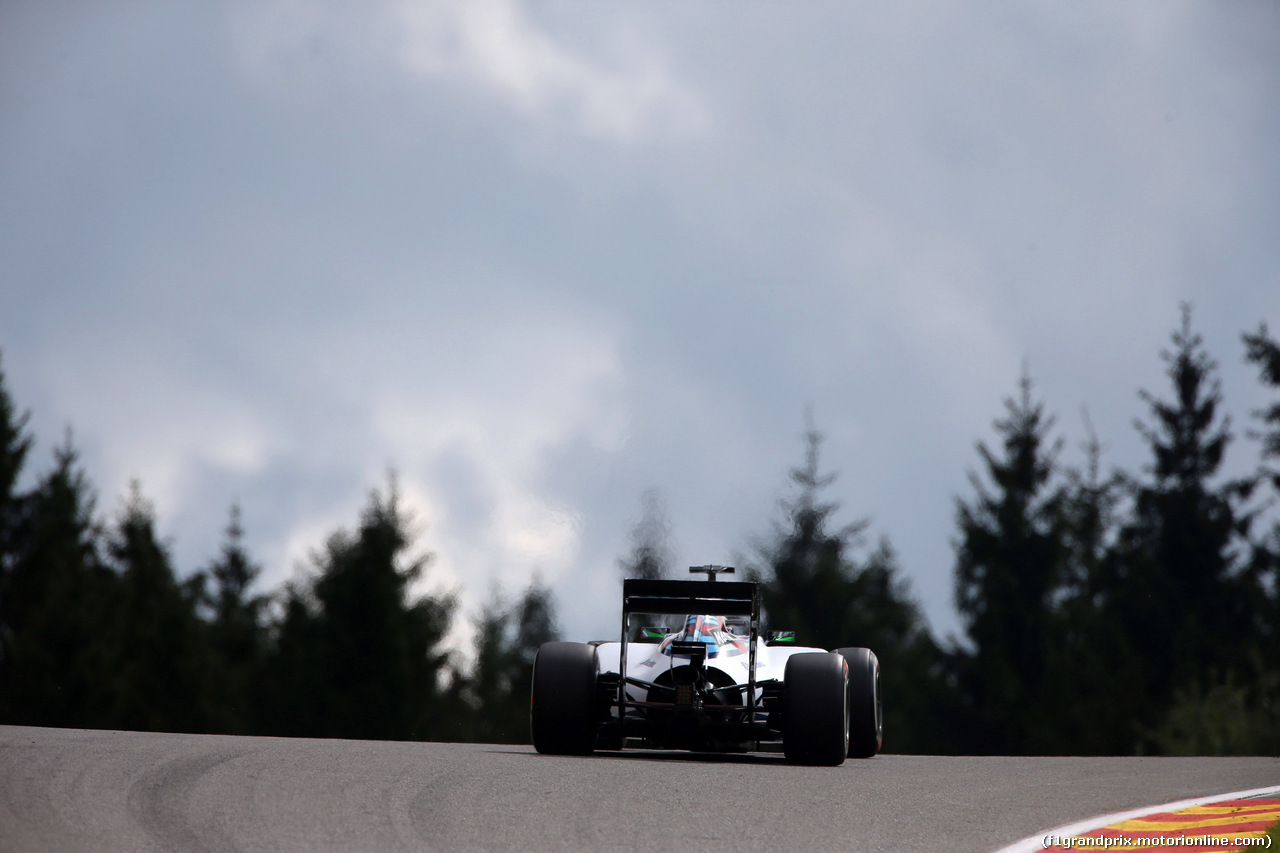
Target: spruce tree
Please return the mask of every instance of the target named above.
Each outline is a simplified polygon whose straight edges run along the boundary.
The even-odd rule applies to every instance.
[[[776,526],[772,539],[756,548],[762,565],[751,565],[747,574],[760,583],[763,608],[771,628],[795,631],[800,644],[829,648],[872,644],[872,626],[851,624],[856,613],[865,613],[855,590],[862,567],[853,561],[853,552],[863,547],[868,521],[858,520],[833,531],[830,521],[840,505],[820,501],[821,492],[835,482],[835,474],[820,475],[821,434],[811,427],[805,434],[806,447],[804,464],[791,470],[790,481],[798,488],[794,497],[782,503],[786,523]]]
[[[1280,748],[1280,522],[1272,514],[1270,526],[1258,525],[1262,530],[1251,530],[1247,561],[1240,580],[1247,588],[1252,623],[1249,630],[1248,649],[1237,662],[1242,675],[1205,690],[1184,691],[1180,705],[1175,707],[1160,734],[1168,736],[1164,745],[1172,751],[1204,751],[1206,728],[1213,751],[1243,754],[1275,754]],[[1260,456],[1255,482],[1271,489],[1266,503],[1273,511],[1280,493],[1280,397],[1253,414],[1258,428],[1247,431],[1250,437],[1260,442]],[[1259,381],[1271,392],[1280,391],[1280,343],[1271,337],[1266,324],[1260,324],[1256,332],[1242,335],[1247,361],[1257,368]],[[1220,716],[1206,725],[1197,712],[1203,708],[1218,708]],[[1235,711],[1234,715],[1221,713],[1225,708]]]
[[[766,624],[770,629],[795,631],[800,644],[830,649],[852,646],[868,647],[879,656],[885,700],[885,747],[902,752],[938,747],[932,742],[927,705],[937,678],[938,650],[929,635],[918,608],[898,570],[894,553],[887,540],[861,558],[868,521],[861,520],[833,529],[832,518],[840,505],[823,501],[820,494],[834,482],[835,474],[822,475],[819,460],[822,435],[811,426],[805,434],[805,463],[791,471],[790,478],[798,492],[783,504],[787,524],[777,526],[770,541],[758,545],[758,563],[747,567],[747,577],[759,582]]]
[[[234,504],[230,512],[230,518],[220,556],[198,578],[202,601],[208,615],[208,635],[213,657],[213,681],[217,699],[215,725],[220,732],[246,734],[255,730],[254,701],[255,680],[259,673],[266,647],[265,617],[268,598],[251,593],[253,586],[262,569],[251,560],[245,546],[240,507]],[[206,594],[205,583],[212,579],[213,590]]]
[[[526,743],[531,741],[528,726],[528,702],[531,695],[533,661],[541,644],[561,639],[556,619],[554,595],[536,574],[530,584],[524,591],[513,612],[514,639],[511,657],[512,663],[510,718],[512,728],[518,733],[517,742]]]
[[[540,645],[559,638],[551,592],[536,576],[515,605],[507,607],[497,589],[477,620],[476,659],[469,679],[468,692],[472,724],[467,736],[478,742],[501,743],[528,743],[530,738],[528,715],[533,659]]]
[[[18,479],[23,469],[27,455],[32,445],[32,438],[26,430],[30,412],[19,414],[8,391],[3,368],[2,353],[0,353],[0,660],[2,660],[4,636],[3,621],[5,580],[12,567],[17,546],[16,540],[20,499],[17,490]]]
[[[1045,665],[1056,638],[1055,598],[1063,583],[1065,548],[1062,523],[1061,495],[1055,484],[1061,441],[1051,439],[1053,420],[1031,396],[1031,380],[1023,375],[1018,398],[1005,400],[1006,417],[994,423],[1002,443],[998,454],[980,442],[978,448],[990,487],[975,473],[970,478],[977,496],[969,502],[957,501],[958,540],[955,584],[956,602],[973,650],[963,655],[959,684],[972,727],[971,749],[978,752],[1025,753],[1052,749],[1051,736],[1041,728],[1051,707],[1045,692],[1051,683]]]
[[[659,492],[655,488],[644,491],[641,499],[642,505],[642,516],[630,533],[631,550],[628,556],[617,561],[623,578],[661,579],[670,576],[672,560],[670,545],[670,522]]]
[[[511,632],[511,612],[502,600],[499,590],[495,588],[490,600],[483,608],[476,620],[475,660],[468,680],[467,693],[470,709],[468,719],[470,724],[464,734],[466,740],[484,743],[517,742],[517,735],[508,724],[508,714],[512,688],[512,662],[509,636]]]
[[[0,672],[3,672],[7,648],[12,642],[14,619],[18,617],[12,598],[13,574],[17,559],[21,498],[17,491],[17,484],[33,440],[26,431],[29,413],[19,414],[7,388],[2,360],[0,360]],[[0,714],[4,707],[0,703]]]
[[[129,730],[201,732],[212,730],[215,717],[211,682],[212,662],[207,634],[197,614],[197,598],[191,586],[178,582],[167,546],[160,542],[155,531],[155,512],[136,480],[108,538],[108,555],[120,581],[120,600],[117,612],[115,651],[117,655],[112,671],[116,689],[113,708],[114,724]]]
[[[413,597],[412,586],[423,577],[431,556],[411,553],[414,540],[413,520],[402,508],[393,479],[385,495],[374,490],[355,533],[340,531],[330,537],[323,551],[313,556],[316,574],[288,588],[274,653],[268,667],[272,705],[266,709],[269,730],[280,734],[377,739],[427,739],[445,731],[448,721],[443,716],[441,676],[449,659],[441,644],[449,627],[455,603],[452,595]]]
[[[1238,563],[1251,515],[1242,507],[1248,484],[1216,482],[1232,437],[1229,419],[1221,414],[1222,395],[1214,361],[1206,354],[1201,337],[1192,330],[1190,308],[1184,305],[1181,325],[1172,336],[1173,348],[1162,353],[1174,398],[1166,401],[1144,390],[1141,397],[1149,406],[1152,423],[1136,422],[1153,455],[1146,477],[1135,483],[1133,517],[1123,532],[1124,572],[1116,602],[1131,648],[1141,650],[1143,681],[1132,686],[1148,703],[1139,712],[1139,725],[1153,726],[1181,690],[1204,689],[1222,680],[1247,648],[1251,623],[1250,598]]]
[[[116,725],[112,711],[117,691],[111,677],[116,660],[116,615],[121,592],[118,578],[104,565],[98,546],[100,531],[94,517],[94,496],[69,437],[55,453],[55,465],[19,503],[20,509],[11,528],[13,543],[0,600],[0,636],[4,642],[0,666],[0,721],[21,724],[98,728]]]
[[[1271,337],[1265,324],[1261,324],[1255,333],[1243,335],[1247,360],[1257,367],[1260,381],[1269,388],[1280,389],[1280,344]],[[1255,413],[1263,428],[1254,435],[1261,440],[1263,464],[1280,459],[1280,400],[1276,400],[1263,410]],[[1280,492],[1280,471],[1264,468],[1264,473],[1276,490]]]
[[[1052,722],[1058,742],[1046,750],[1055,753],[1099,755],[1131,753],[1135,746],[1132,722],[1138,705],[1130,685],[1140,679],[1141,661],[1125,632],[1115,603],[1123,566],[1117,543],[1125,506],[1125,475],[1117,471],[1102,474],[1103,443],[1091,432],[1083,446],[1085,461],[1083,468],[1067,467],[1062,497],[1066,558],[1061,600],[1057,607],[1059,634],[1049,650],[1046,668],[1053,683],[1045,700],[1055,705]]]

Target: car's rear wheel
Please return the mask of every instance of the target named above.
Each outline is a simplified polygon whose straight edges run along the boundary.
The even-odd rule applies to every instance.
[[[848,751],[847,674],[844,657],[834,653],[801,653],[790,656],[786,663],[784,681],[784,722],[783,739],[784,753],[790,762],[802,764],[836,766],[844,761]]]
[[[550,642],[540,647],[534,660],[530,717],[533,743],[538,752],[554,754],[589,754],[594,750],[596,733],[594,707],[597,666],[594,648],[586,643]]]
[[[849,734],[848,757],[869,758],[874,756],[880,751],[883,740],[883,719],[880,670],[877,657],[871,650],[864,648],[842,648],[837,651],[845,658],[849,671],[848,694]]]

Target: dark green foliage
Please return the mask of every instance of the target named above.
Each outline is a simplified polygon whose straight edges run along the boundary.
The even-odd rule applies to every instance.
[[[1249,713],[1260,723],[1252,728],[1256,742],[1250,752],[1273,755],[1280,752],[1276,742],[1280,728],[1280,521],[1273,515],[1269,529],[1265,527],[1265,519],[1255,519],[1255,527],[1264,527],[1260,534],[1252,538],[1244,578],[1252,598],[1251,605],[1253,646],[1249,659],[1254,676],[1251,684],[1245,685]],[[1280,396],[1262,410],[1254,413],[1262,428],[1249,434],[1262,442],[1262,459],[1257,478],[1259,483],[1270,483],[1269,502],[1272,508],[1280,501],[1280,468],[1276,464],[1280,457]],[[1280,392],[1280,344],[1271,337],[1263,323],[1255,334],[1243,336],[1247,360],[1258,368],[1260,382],[1273,392]]]
[[[257,688],[256,677],[265,660],[267,636],[265,621],[268,598],[252,594],[251,590],[261,570],[251,559],[245,547],[240,508],[233,505],[221,555],[206,570],[193,577],[193,586],[198,590],[202,609],[207,615],[210,650],[213,656],[212,688],[217,697],[215,726],[218,731],[238,734],[254,732],[254,692]],[[210,579],[213,584],[212,592],[205,591]]]
[[[1259,368],[1260,378],[1263,384],[1273,388],[1280,388],[1280,344],[1270,337],[1266,325],[1262,324],[1256,333],[1243,335],[1247,359]],[[1263,442],[1263,459],[1273,459],[1280,458],[1280,399],[1256,414],[1263,424],[1263,431],[1257,435]],[[1280,476],[1276,476],[1273,482],[1280,490]]]
[[[503,743],[530,743],[529,704],[533,658],[541,644],[559,639],[559,633],[555,625],[554,604],[550,591],[536,577],[514,606],[506,606],[497,590],[477,621],[476,659],[466,685],[466,701],[470,711],[470,725],[465,738],[478,742]]]
[[[385,495],[373,491],[356,533],[338,532],[331,536],[324,551],[313,556],[315,575],[288,587],[273,657],[268,664],[266,694],[274,699],[265,716],[268,731],[285,735],[386,739],[424,739],[443,725],[437,714],[442,692],[441,676],[449,658],[441,646],[454,610],[454,597],[412,597],[411,586],[422,577],[431,557],[409,553],[414,539],[411,518],[401,509],[394,481]]]
[[[748,576],[760,582],[763,607],[769,628],[796,631],[800,644],[830,649],[851,646],[870,647],[880,659],[886,700],[885,748],[905,752],[939,747],[937,727],[929,727],[923,702],[938,684],[938,653],[904,579],[900,578],[893,552],[886,541],[861,559],[857,556],[867,524],[864,520],[831,530],[831,518],[839,505],[820,501],[820,494],[836,477],[819,473],[820,434],[811,428],[807,433],[805,463],[790,473],[799,493],[783,505],[788,524],[777,527],[773,539],[758,548],[761,565],[749,567]]]
[[[10,723],[97,727],[112,725],[119,691],[109,676],[116,660],[114,644],[122,591],[117,577],[103,564],[98,547],[99,531],[93,519],[93,497],[69,440],[56,454],[54,470],[40,480],[32,492],[19,498],[19,514],[12,522],[13,546],[6,563],[0,600],[0,639],[4,640],[0,662],[0,720]]]
[[[960,537],[957,543],[956,601],[973,650],[957,652],[960,691],[969,728],[967,739],[973,752],[1018,753],[1049,750],[1055,738],[1049,726],[1054,704],[1054,673],[1049,665],[1061,646],[1061,623],[1056,612],[1057,598],[1067,578],[1069,554],[1066,533],[1065,495],[1056,482],[1061,441],[1051,440],[1052,418],[1045,415],[1042,404],[1032,401],[1030,379],[1023,377],[1018,398],[1005,400],[1006,417],[995,424],[1002,445],[998,455],[981,442],[978,447],[990,488],[977,474],[970,477],[977,496],[970,502],[958,501],[957,515]]]
[[[1280,402],[1256,412],[1257,473],[1233,482],[1221,477],[1232,435],[1214,365],[1185,311],[1165,358],[1170,397],[1142,392],[1148,415],[1137,425],[1150,450],[1150,464],[1138,475],[1103,471],[1101,442],[1091,434],[1079,469],[1062,461],[1062,443],[1026,379],[995,425],[998,442],[980,445],[972,495],[957,502],[955,593],[968,637],[942,651],[929,633],[887,542],[868,547],[865,521],[836,526],[837,502],[822,499],[835,480],[819,468],[820,435],[810,428],[785,515],[745,573],[761,582],[768,627],[796,630],[805,645],[872,647],[882,662],[888,751],[1108,754],[1133,752],[1275,754],[1280,726],[1280,464]],[[21,489],[33,441],[0,373],[0,723],[346,737],[527,742],[531,662],[538,646],[557,637],[551,591],[537,580],[510,605],[497,593],[478,618],[475,656],[465,672],[443,645],[455,607],[453,596],[419,594],[430,558],[415,551],[413,523],[401,507],[394,484],[372,495],[353,532],[337,531],[313,557],[311,571],[271,596],[254,591],[260,569],[248,554],[238,507],[233,509],[220,555],[183,582],[156,533],[156,516],[136,485],[115,521],[105,528],[95,517],[93,492],[69,438],[53,453],[53,466]],[[656,492],[648,492],[621,569],[625,576],[660,577],[671,572],[670,525]],[[1268,390],[1280,390],[1280,347],[1264,326],[1244,337],[1245,355]]]
[[[30,412],[19,415],[6,387],[2,361],[0,361],[0,608],[3,608],[4,580],[11,566],[18,546],[16,529],[19,522],[20,502],[16,491],[17,483],[32,443],[32,437],[25,432]],[[3,655],[3,634],[0,634],[0,655]]]
[[[476,742],[514,743],[523,740],[518,710],[527,706],[527,698],[513,696],[512,683],[516,674],[510,646],[511,615],[496,590],[491,601],[485,606],[476,622],[475,662],[469,680],[467,696],[473,712],[465,739]],[[514,698],[518,707],[512,708]]]
[[[212,730],[214,719],[210,679],[212,660],[204,625],[196,615],[194,590],[177,582],[167,548],[156,538],[154,511],[135,481],[126,504],[108,538],[107,549],[110,561],[120,580],[112,647],[113,698],[110,724],[123,729],[149,731],[174,729],[199,732]]]
[[[1170,755],[1280,755],[1280,674],[1272,670],[1246,682],[1238,682],[1232,673],[1221,682],[1203,690],[1197,683],[1176,690],[1174,701],[1164,716],[1161,725],[1150,733],[1150,741],[1159,752]]]
[[[1062,530],[1067,557],[1056,611],[1056,636],[1049,661],[1051,717],[1045,722],[1057,730],[1057,744],[1051,751],[1072,754],[1121,754],[1133,751],[1135,739],[1132,721],[1144,697],[1131,686],[1139,681],[1143,662],[1124,630],[1124,619],[1114,600],[1123,565],[1116,547],[1126,495],[1126,480],[1120,473],[1101,474],[1102,444],[1092,433],[1084,446],[1086,461],[1083,469],[1067,468],[1061,494]]]
[[[1101,445],[1094,436],[1086,446],[1086,470],[1061,469],[1042,406],[1031,403],[1025,379],[1021,400],[1007,402],[1008,418],[996,423],[1005,447],[1001,457],[979,447],[993,490],[974,480],[978,498],[960,506],[956,599],[968,626],[971,648],[955,652],[967,751],[1097,753],[1234,751],[1266,748],[1275,694],[1266,614],[1274,614],[1275,590],[1265,582],[1272,551],[1248,538],[1257,513],[1245,506],[1257,479],[1217,482],[1231,436],[1214,367],[1185,310],[1171,350],[1164,354],[1173,391],[1171,402],[1144,391],[1152,422],[1137,425],[1151,449],[1152,462],[1144,478],[1100,473]]]
[[[1222,398],[1215,365],[1190,327],[1190,309],[1184,309],[1181,327],[1173,334],[1173,350],[1163,353],[1175,398],[1169,402],[1144,392],[1154,423],[1137,425],[1152,449],[1152,462],[1146,477],[1134,484],[1134,510],[1122,533],[1123,571],[1117,583],[1114,604],[1132,648],[1142,650],[1142,680],[1132,686],[1147,699],[1138,721],[1152,727],[1178,693],[1216,680],[1246,659],[1252,621],[1248,580],[1239,569],[1251,517],[1242,506],[1249,484],[1215,482],[1231,437],[1228,419],[1219,414]]]
[[[1269,662],[1262,665],[1280,682],[1280,631],[1280,520],[1273,520],[1271,526],[1253,541],[1246,572],[1254,599],[1254,629],[1260,648],[1259,659]],[[1261,429],[1249,434],[1262,442],[1262,463],[1257,478],[1272,485],[1271,500],[1273,505],[1280,500],[1280,468],[1276,464],[1280,457],[1280,396],[1269,405],[1254,415],[1261,423]],[[1261,384],[1275,392],[1280,392],[1280,344],[1270,337],[1264,324],[1256,333],[1244,336],[1247,360],[1258,368]]]
[[[25,431],[29,413],[19,415],[6,387],[2,361],[0,362],[0,667],[11,652],[13,626],[11,621],[22,617],[13,596],[14,573],[20,545],[22,500],[15,489],[33,440]],[[0,692],[0,703],[6,701]]]

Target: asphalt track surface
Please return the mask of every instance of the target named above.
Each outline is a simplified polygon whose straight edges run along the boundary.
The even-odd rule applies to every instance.
[[[137,851],[706,850],[992,851],[1027,836],[1095,815],[1200,796],[1280,784],[1280,758],[1053,758],[881,756],[832,768],[793,767],[774,754],[720,757],[632,751],[581,758],[540,756],[527,747],[231,737],[0,727],[0,851]]]

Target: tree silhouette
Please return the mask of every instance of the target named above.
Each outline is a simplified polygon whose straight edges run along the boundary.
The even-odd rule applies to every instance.
[[[472,723],[467,738],[480,742],[503,743],[529,743],[530,739],[528,714],[533,658],[541,644],[558,639],[552,592],[536,577],[514,606],[506,606],[497,589],[477,620],[476,660],[469,679],[468,694]]]
[[[1151,726],[1173,700],[1175,690],[1217,682],[1247,650],[1251,620],[1250,597],[1239,563],[1251,517],[1242,507],[1250,486],[1244,482],[1215,483],[1231,438],[1229,419],[1220,413],[1222,396],[1215,363],[1204,350],[1202,338],[1192,330],[1190,307],[1184,305],[1181,325],[1172,335],[1173,348],[1162,353],[1174,398],[1166,401],[1144,391],[1141,396],[1149,406],[1152,423],[1136,422],[1153,457],[1145,479],[1135,482],[1133,516],[1122,532],[1124,576],[1120,578],[1117,605],[1131,646],[1142,650],[1144,680],[1132,687],[1147,698],[1147,708],[1137,710],[1138,719]]]
[[[1272,389],[1280,389],[1280,344],[1271,338],[1266,325],[1262,323],[1256,333],[1242,335],[1246,348],[1246,358],[1258,368],[1261,382]],[[1263,430],[1253,435],[1262,441],[1263,462],[1280,458],[1280,399],[1262,410],[1254,414],[1262,421]],[[1280,471],[1269,471],[1269,478],[1276,489],[1280,491]]]
[[[1132,752],[1137,742],[1133,721],[1144,700],[1131,686],[1141,681],[1144,666],[1141,649],[1133,647],[1117,597],[1124,566],[1118,542],[1124,518],[1127,479],[1121,472],[1102,474],[1102,443],[1090,428],[1090,438],[1084,443],[1085,467],[1066,469],[1062,500],[1066,560],[1055,636],[1045,666],[1051,683],[1045,699],[1052,707],[1045,720],[1056,733],[1057,745],[1045,751],[1072,754],[1122,754]]]
[[[30,415],[28,411],[19,415],[7,388],[2,359],[0,357],[0,615],[4,612],[5,581],[12,568],[18,544],[17,539],[18,515],[20,510],[17,483],[33,441],[26,429]],[[3,622],[0,620],[0,660],[3,660]]]
[[[660,493],[655,489],[648,489],[641,495],[642,513],[640,519],[630,533],[631,550],[627,557],[619,560],[618,565],[623,578],[663,579],[671,575],[672,558],[670,544],[670,523]]]
[[[239,734],[255,731],[254,693],[257,688],[256,679],[264,661],[267,637],[265,620],[268,597],[250,592],[261,570],[251,559],[245,547],[240,507],[234,504],[230,511],[230,518],[219,557],[193,579],[193,586],[198,588],[200,601],[208,619],[208,635],[213,657],[213,688],[218,696],[215,725],[218,731]],[[210,580],[213,586],[212,592],[205,590]]]
[[[956,503],[959,534],[956,569],[956,602],[974,650],[962,656],[960,687],[973,729],[972,749],[981,752],[1023,752],[1048,750],[1057,737],[1044,725],[1052,708],[1049,692],[1052,682],[1047,663],[1061,637],[1055,606],[1064,584],[1067,553],[1063,495],[1056,482],[1061,441],[1051,439],[1053,420],[1031,396],[1031,380],[1024,375],[1017,398],[1005,400],[1006,416],[995,424],[1002,446],[998,454],[980,442],[978,448],[990,487],[975,473],[970,478],[977,497]]]
[[[107,553],[121,583],[113,648],[116,658],[113,669],[116,688],[112,712],[115,725],[133,730],[202,732],[211,730],[214,718],[210,678],[213,664],[204,628],[196,614],[196,589],[177,582],[168,550],[156,537],[154,507],[143,497],[139,484],[135,481],[125,504],[107,539]]]
[[[32,491],[11,505],[20,509],[10,520],[11,545],[4,572],[0,611],[0,720],[17,724],[89,727],[107,727],[115,724],[115,627],[120,598],[119,580],[103,563],[98,544],[100,532],[93,518],[94,498],[69,437],[55,453],[55,468],[40,479]]]
[[[832,530],[832,517],[840,505],[821,500],[821,492],[834,482],[835,474],[820,474],[821,434],[811,426],[805,434],[805,462],[789,473],[797,494],[783,504],[787,524],[777,526],[772,539],[757,546],[759,564],[748,566],[747,576],[760,583],[762,604],[769,628],[795,631],[801,644],[831,649],[849,646],[871,647],[881,661],[884,694],[895,698],[885,704],[885,742],[895,750],[912,751],[932,743],[924,705],[937,683],[938,650],[926,630],[917,604],[911,599],[906,582],[900,577],[892,548],[885,541],[860,560],[856,554],[864,545],[862,536],[869,523],[863,519]]]
[[[394,479],[384,495],[374,490],[355,534],[339,531],[330,537],[323,552],[313,555],[316,575],[290,587],[285,596],[285,614],[277,633],[276,652],[268,668],[276,696],[268,715],[270,730],[283,734],[380,739],[427,739],[447,722],[440,719],[441,677],[449,658],[442,645],[456,603],[452,595],[412,597],[411,587],[423,577],[431,556],[409,553],[415,538],[412,519],[401,507]]]

